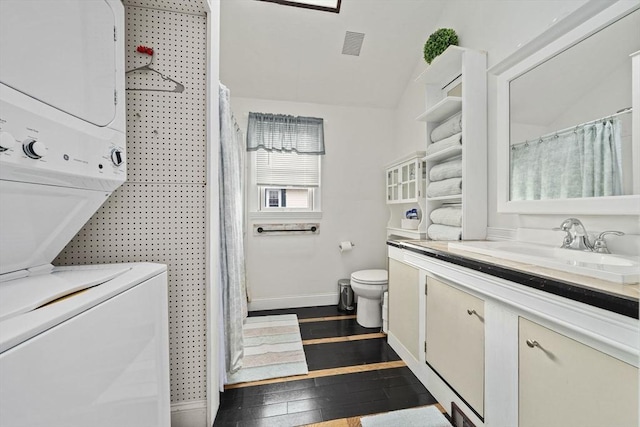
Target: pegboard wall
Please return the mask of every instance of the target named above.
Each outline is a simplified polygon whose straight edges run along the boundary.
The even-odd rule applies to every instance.
[[[114,193],[53,262],[57,265],[75,265],[132,262],[154,262],[168,264],[171,403],[206,400],[205,283],[205,193],[206,163],[205,101],[206,17],[202,14],[185,13],[127,5],[126,10],[126,70],[148,63],[149,56],[135,52],[138,44],[154,48],[153,68],[186,86],[184,92],[127,91],[127,182]],[[145,80],[146,72],[127,77],[127,87],[164,87],[165,82]]]
[[[123,2],[128,6],[134,6],[145,7],[160,10],[164,10],[184,13],[204,15],[206,12],[206,4],[207,0],[127,0]]]

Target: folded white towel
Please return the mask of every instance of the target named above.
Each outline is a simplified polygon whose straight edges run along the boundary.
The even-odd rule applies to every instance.
[[[428,197],[437,197],[453,195],[461,194],[462,190],[462,178],[451,178],[443,180],[432,182],[428,185],[426,192]]]
[[[432,224],[427,228],[427,233],[428,237],[432,240],[461,240],[462,232],[462,228],[438,224]]]
[[[430,181],[438,181],[450,178],[462,177],[462,158],[441,163],[435,165],[430,169],[429,174]]]
[[[457,133],[461,132],[462,128],[462,124],[461,111],[445,121],[434,129],[431,133],[430,137],[432,142],[437,142],[448,137]]]
[[[433,223],[451,226],[460,227],[462,226],[462,211],[461,207],[443,207],[433,210],[430,215],[430,218]]]
[[[428,145],[426,151],[426,155],[430,155],[453,146],[457,146],[462,144],[461,133],[457,133],[444,139],[434,143]]]

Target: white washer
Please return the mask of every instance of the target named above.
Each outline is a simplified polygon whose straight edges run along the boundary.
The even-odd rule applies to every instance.
[[[2,0],[0,18],[0,426],[170,426],[170,413],[167,274],[165,265],[145,263],[95,266],[53,267],[51,262],[116,188],[126,180],[124,64],[124,8],[119,0],[29,0]]]
[[[167,274],[165,266],[149,263],[101,266],[57,267],[51,272],[0,283],[0,397],[0,424],[4,427],[51,426],[79,427],[148,426],[170,426],[168,315],[167,306]],[[83,288],[88,285],[94,286],[42,307],[44,302],[73,289]],[[41,307],[34,310],[28,310],[33,305]]]

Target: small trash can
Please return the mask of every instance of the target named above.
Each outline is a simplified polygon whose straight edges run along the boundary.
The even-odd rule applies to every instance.
[[[352,312],[355,310],[354,299],[354,294],[350,284],[350,279],[340,279],[338,282],[339,291],[339,295],[338,310],[344,312]]]

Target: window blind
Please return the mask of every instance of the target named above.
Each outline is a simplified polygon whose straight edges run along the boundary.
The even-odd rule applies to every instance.
[[[318,187],[320,183],[320,171],[319,162],[321,157],[312,155],[300,155],[294,152],[269,152],[263,149],[256,150],[257,185],[266,186]]]

